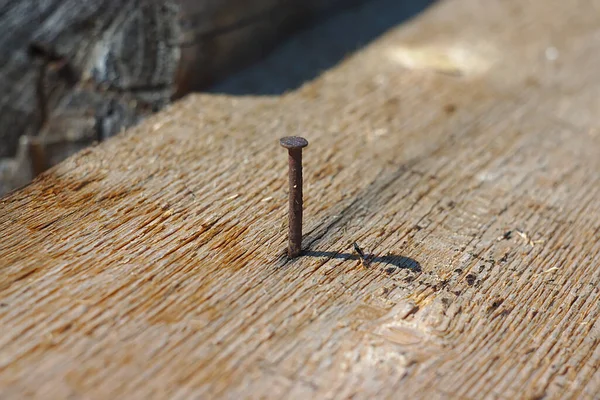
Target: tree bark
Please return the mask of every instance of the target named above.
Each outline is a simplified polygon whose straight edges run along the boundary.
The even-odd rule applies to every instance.
[[[327,10],[357,2],[352,0],[301,1],[297,0],[80,0],[5,0],[0,5],[0,53],[6,55],[0,69],[0,194],[24,183],[37,172],[35,165],[52,165],[78,149],[112,136],[165,106],[173,99],[202,88],[265,53],[278,41],[301,23],[324,14]],[[35,160],[31,160],[29,147],[35,141],[40,149]],[[21,159],[17,158],[19,143],[26,147],[19,152],[28,155]],[[30,140],[18,141],[25,134]]]

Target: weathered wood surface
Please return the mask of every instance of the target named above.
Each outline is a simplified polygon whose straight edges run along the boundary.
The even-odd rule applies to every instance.
[[[0,195],[25,184],[48,165],[53,165],[76,151],[112,136],[158,110],[175,98],[203,87],[264,54],[301,23],[323,16],[330,10],[355,4],[358,0],[46,0],[0,0],[0,52],[3,56],[0,68]],[[31,154],[30,147],[37,147],[37,154]]]
[[[600,387],[600,290],[600,136],[597,116],[600,79],[599,3],[589,0],[573,5],[560,0],[500,1],[457,0],[442,2],[301,89],[280,97],[190,96],[123,135],[80,153],[44,174],[31,185],[1,200],[0,289],[0,381],[3,397],[168,398],[507,398],[597,398]],[[305,257],[285,261],[286,156],[276,139],[289,134],[304,134],[311,142],[305,153]],[[378,257],[364,270],[350,252],[354,241]]]

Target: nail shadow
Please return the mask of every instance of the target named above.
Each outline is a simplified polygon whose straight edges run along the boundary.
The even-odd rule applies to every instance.
[[[420,263],[413,259],[405,256],[391,254],[383,256],[374,256],[371,254],[366,254],[367,258],[369,258],[369,267],[375,266],[377,264],[391,265],[392,267],[385,268],[385,272],[390,273],[394,272],[395,269],[407,269],[417,273],[422,271]],[[301,257],[324,257],[332,259],[353,260],[360,260],[358,255],[350,253],[342,253],[330,251],[316,251],[306,250],[302,252]]]

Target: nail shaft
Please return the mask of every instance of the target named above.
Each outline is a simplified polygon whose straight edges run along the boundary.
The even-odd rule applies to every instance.
[[[302,176],[302,149],[290,149],[289,152],[289,239],[288,256],[292,258],[297,256],[301,253],[302,230],[303,205]]]
[[[280,144],[284,147],[288,149],[289,175],[289,201],[288,224],[288,256],[293,259],[301,254],[303,205],[303,192],[302,187],[303,183],[302,170],[302,148],[307,146],[308,142],[304,139],[299,137],[285,137],[280,140]]]

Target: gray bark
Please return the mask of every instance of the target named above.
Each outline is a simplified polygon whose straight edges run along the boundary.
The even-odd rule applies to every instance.
[[[359,2],[355,0],[126,0],[1,0],[0,5],[0,51],[4,58],[0,65],[0,194],[23,184],[46,167],[54,164],[80,148],[114,135],[161,108],[173,99],[203,87],[267,52],[275,43],[300,24],[333,8]],[[32,151],[33,143],[38,150]]]

